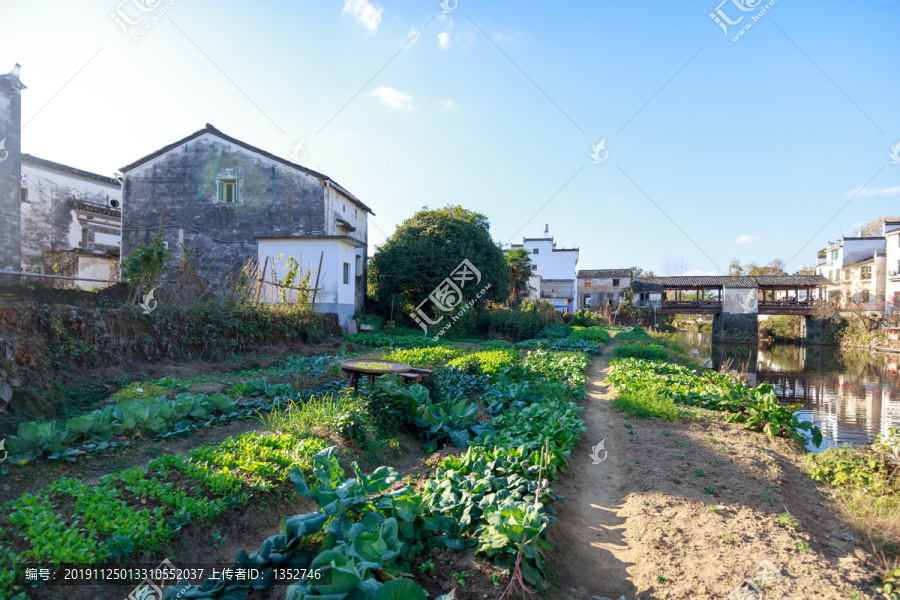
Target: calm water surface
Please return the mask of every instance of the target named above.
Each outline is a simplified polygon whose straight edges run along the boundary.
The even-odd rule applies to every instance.
[[[787,404],[802,404],[798,417],[802,420],[810,420],[821,429],[824,439],[820,450],[839,445],[868,445],[874,442],[877,433],[887,431],[888,427],[900,427],[900,354],[887,354],[826,347],[801,347],[788,344],[728,345],[714,344],[706,333],[679,332],[677,338],[711,368],[718,368],[726,360],[735,365],[747,364],[756,384],[772,383],[780,400]]]

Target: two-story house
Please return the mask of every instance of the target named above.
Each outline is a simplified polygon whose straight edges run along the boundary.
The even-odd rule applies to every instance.
[[[248,260],[256,260],[269,281],[283,281],[292,257],[302,271],[313,271],[311,285],[318,281],[315,310],[337,313],[342,324],[363,307],[366,284],[367,223],[371,209],[335,181],[325,175],[296,164],[227,135],[209,124],[201,129],[122,168],[123,175],[122,256],[126,257],[137,248],[150,242],[162,226],[165,241],[175,261],[187,250],[196,260],[202,276],[219,278],[240,269]],[[264,298],[280,302],[278,290],[267,286]]]
[[[523,244],[512,244],[511,248],[525,248],[528,252],[535,269],[534,274],[529,283],[529,297],[538,298],[552,303],[557,312],[572,313],[577,309],[576,267],[579,255],[579,248],[558,248],[553,238],[549,236],[549,228],[545,225],[545,238],[523,238]]]
[[[602,310],[606,307],[616,308],[621,302],[624,290],[631,286],[633,275],[631,269],[602,269],[598,270],[581,270],[577,272],[578,297],[579,301],[577,309]]]

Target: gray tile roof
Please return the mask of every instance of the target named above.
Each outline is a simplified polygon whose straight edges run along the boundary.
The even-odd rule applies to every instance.
[[[783,276],[684,276],[641,278],[636,279],[635,283],[668,287],[719,287],[742,288],[792,286],[804,287],[809,286],[815,287],[827,284],[829,280],[819,275],[785,275]]]
[[[630,278],[633,276],[631,269],[601,269],[599,270],[580,270],[576,273],[578,278]]]

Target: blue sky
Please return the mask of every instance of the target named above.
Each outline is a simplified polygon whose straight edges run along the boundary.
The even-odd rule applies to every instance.
[[[105,174],[211,123],[228,134],[287,158],[302,138],[305,165],[326,172],[374,209],[369,242],[376,245],[419,208],[458,204],[488,214],[495,239],[505,242],[540,235],[546,222],[560,246],[581,248],[579,269],[637,266],[661,271],[665,262],[684,262],[692,272],[715,273],[733,257],[765,263],[777,256],[790,261],[789,272],[814,261],[817,248],[871,219],[900,211],[900,168],[888,155],[900,139],[900,73],[896,62],[900,4],[885,0],[859,4],[778,0],[735,42],[731,37],[768,3],[756,0],[728,0],[717,8],[733,22],[728,35],[710,18],[718,0],[673,2],[479,2],[461,0],[445,15],[438,1],[343,0],[240,3],[232,0],[47,0],[5,4],[0,22],[0,71],[22,63],[24,152]],[[110,16],[115,12],[139,23],[129,28],[132,41]],[[593,164],[592,147],[605,138],[604,162]]]

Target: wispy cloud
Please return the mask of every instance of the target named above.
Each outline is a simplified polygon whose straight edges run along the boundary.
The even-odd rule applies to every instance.
[[[758,235],[742,234],[735,239],[735,243],[742,244],[748,244],[761,242],[763,238]]]
[[[445,108],[449,109],[453,109],[456,105],[456,101],[451,98],[449,98],[444,101],[444,104]]]
[[[372,33],[376,32],[380,24],[382,17],[383,7],[379,5],[375,5],[367,0],[345,0],[343,13],[350,14],[358,22],[365,26]]]
[[[448,32],[444,31],[437,35],[439,42],[441,49],[448,49],[449,47],[450,37]]]
[[[704,271],[700,269],[696,269],[692,270],[688,270],[680,274],[683,276],[695,276],[712,275],[716,275],[718,272],[715,270],[708,271]]]
[[[843,196],[848,198],[856,196],[896,196],[900,195],[900,186],[891,186],[893,187],[881,188],[877,187],[869,188],[859,188],[844,193]]]
[[[383,103],[391,107],[400,109],[404,108],[411,109],[412,97],[406,93],[387,86],[381,86],[373,92]]]

